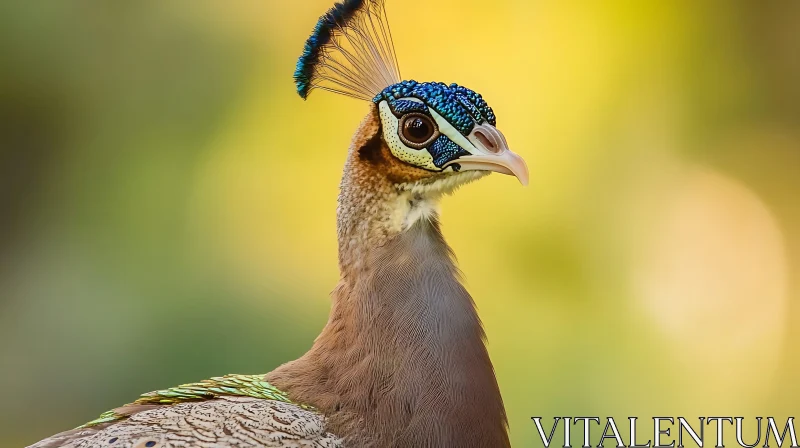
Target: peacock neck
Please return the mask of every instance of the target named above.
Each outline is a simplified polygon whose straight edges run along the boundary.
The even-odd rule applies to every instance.
[[[329,321],[309,352],[298,360],[281,367],[267,376],[267,380],[288,392],[293,399],[314,405],[328,417],[330,430],[348,441],[348,446],[481,447],[509,447],[505,413],[491,363],[484,342],[484,334],[471,297],[461,284],[451,251],[442,236],[435,213],[425,197],[409,193],[382,176],[369,173],[367,161],[351,150],[340,195],[338,219],[341,281],[333,293],[333,303]]]

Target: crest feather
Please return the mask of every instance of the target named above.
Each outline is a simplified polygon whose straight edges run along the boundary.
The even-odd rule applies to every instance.
[[[303,52],[298,61],[294,75],[297,91],[302,98],[306,99],[312,90],[317,88],[356,98],[370,101],[385,88],[400,81],[400,74],[383,0],[346,0],[336,4],[320,18],[311,35],[306,42]]]

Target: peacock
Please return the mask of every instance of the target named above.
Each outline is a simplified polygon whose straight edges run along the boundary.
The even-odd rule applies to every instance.
[[[369,110],[352,139],[343,173],[337,211],[339,282],[332,294],[332,306],[327,324],[306,354],[264,375],[228,375],[143,394],[131,403],[106,412],[93,421],[38,442],[32,447],[150,447],[509,447],[507,418],[474,302],[462,284],[451,250],[440,232],[438,202],[460,186],[495,172],[513,175],[525,186],[529,175],[524,159],[510,151],[503,135],[496,127],[496,115],[479,93],[456,84],[402,80],[383,0],[344,0],[321,17],[306,43],[293,75],[298,93],[305,100],[313,90],[327,91],[370,102]]]

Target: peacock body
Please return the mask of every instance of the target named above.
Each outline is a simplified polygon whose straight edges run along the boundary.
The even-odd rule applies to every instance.
[[[497,130],[494,112],[477,92],[455,84],[401,80],[382,0],[345,0],[321,17],[305,46],[294,75],[298,93],[305,99],[315,88],[369,101],[371,109],[355,133],[344,169],[337,213],[340,281],[334,292],[330,320],[307,354],[265,375],[229,375],[148,393],[129,404],[107,412],[91,422],[36,443],[31,447],[138,447],[509,447],[505,411],[484,341],[484,334],[471,297],[462,285],[452,254],[440,231],[437,204],[442,196],[492,171],[515,176],[527,184],[527,169],[523,160],[508,149],[504,136]]]

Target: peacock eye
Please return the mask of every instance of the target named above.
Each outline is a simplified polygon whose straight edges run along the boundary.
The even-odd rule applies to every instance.
[[[421,149],[431,142],[437,133],[437,127],[434,121],[429,117],[425,115],[416,113],[412,113],[404,116],[400,124],[400,136],[404,143],[409,146],[416,149]]]

